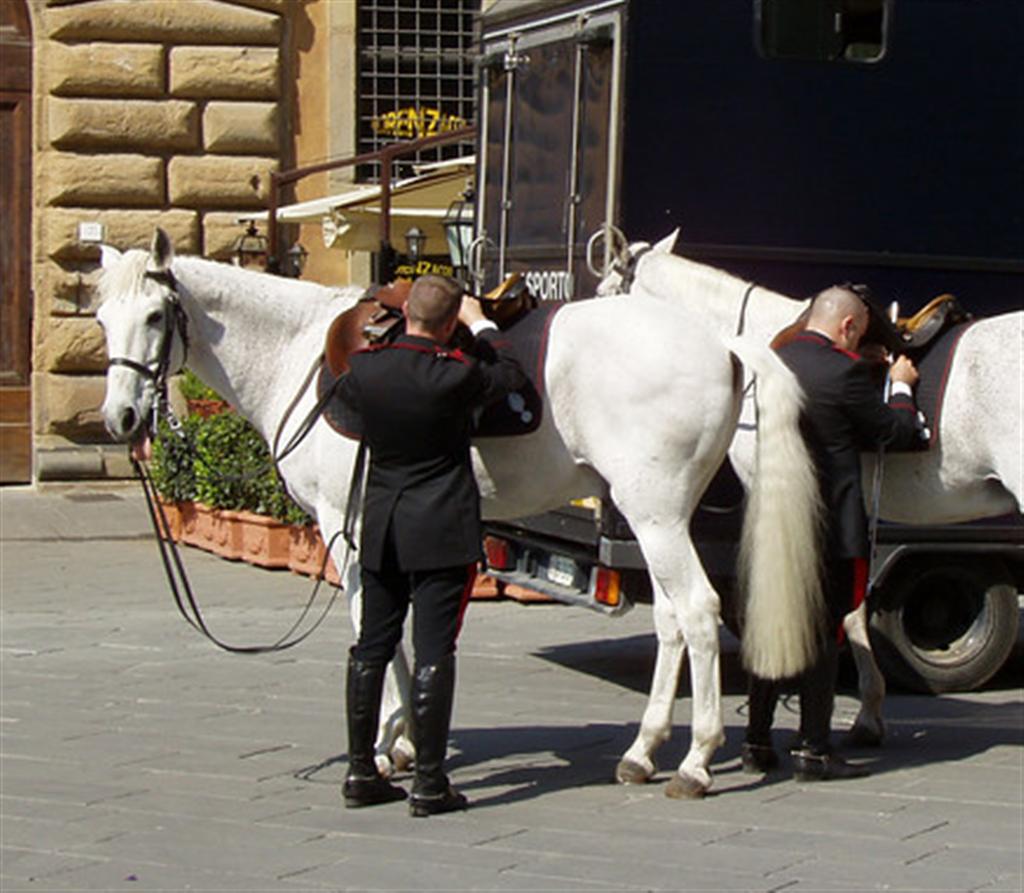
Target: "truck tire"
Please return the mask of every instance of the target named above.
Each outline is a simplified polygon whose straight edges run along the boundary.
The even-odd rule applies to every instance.
[[[1002,560],[968,555],[954,558],[931,556],[904,560],[875,596],[870,625],[871,642],[881,669],[889,680],[910,690],[935,693],[975,690],[991,678],[1004,665],[1017,640],[1019,618],[1018,597],[1014,580]]]

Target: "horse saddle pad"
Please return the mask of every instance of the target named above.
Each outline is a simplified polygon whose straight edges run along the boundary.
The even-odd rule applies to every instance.
[[[526,386],[478,412],[474,425],[474,437],[503,437],[523,435],[535,431],[541,423],[543,411],[543,374],[550,325],[556,313],[564,304],[560,302],[545,302],[519,319],[514,325],[503,331],[500,339],[496,339],[496,344],[516,357],[527,376]],[[318,400],[327,400],[324,410],[324,417],[334,430],[347,437],[357,438],[358,423],[340,400],[328,398],[339,377],[338,372],[333,370],[329,362],[322,366],[317,382]],[[340,374],[348,370],[346,365]]]
[[[919,380],[915,392],[917,407],[924,415],[931,433],[930,449],[934,449],[937,444],[940,418],[947,384],[956,349],[963,335],[973,323],[967,322],[954,325],[922,349],[906,351],[917,367],[919,374]]]

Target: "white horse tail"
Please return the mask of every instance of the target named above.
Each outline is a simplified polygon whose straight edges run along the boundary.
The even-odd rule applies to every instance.
[[[814,465],[798,425],[804,396],[796,378],[772,349],[743,338],[726,339],[727,348],[757,375],[754,386],[757,411],[757,453],[747,501],[740,546],[739,583],[744,606],[742,657],[747,670],[762,678],[775,679],[796,675],[815,662],[825,617],[820,558],[823,511]]]

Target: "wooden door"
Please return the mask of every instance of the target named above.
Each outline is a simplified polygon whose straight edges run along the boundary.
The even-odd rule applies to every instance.
[[[31,39],[29,18],[24,0],[3,0],[0,4],[0,210],[4,221],[0,229],[0,483],[23,483],[31,480],[31,325],[32,319],[31,262]]]

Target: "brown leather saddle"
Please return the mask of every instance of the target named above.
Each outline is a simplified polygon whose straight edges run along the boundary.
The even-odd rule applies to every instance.
[[[397,337],[404,323],[403,307],[412,284],[411,280],[398,280],[386,286],[371,287],[357,303],[336,317],[329,328],[325,341],[325,362],[332,375],[336,377],[348,371],[349,365],[348,359],[351,354],[370,345],[387,341]]]
[[[404,326],[403,308],[412,285],[412,280],[399,279],[385,286],[371,287],[356,304],[337,316],[329,328],[325,341],[325,361],[332,375],[336,377],[349,370],[348,358],[354,352],[375,344],[389,342],[400,334]],[[537,305],[537,300],[529,291],[521,274],[513,273],[500,285],[481,298],[484,313],[502,329],[507,329]],[[461,337],[468,339],[468,333],[462,333]]]

